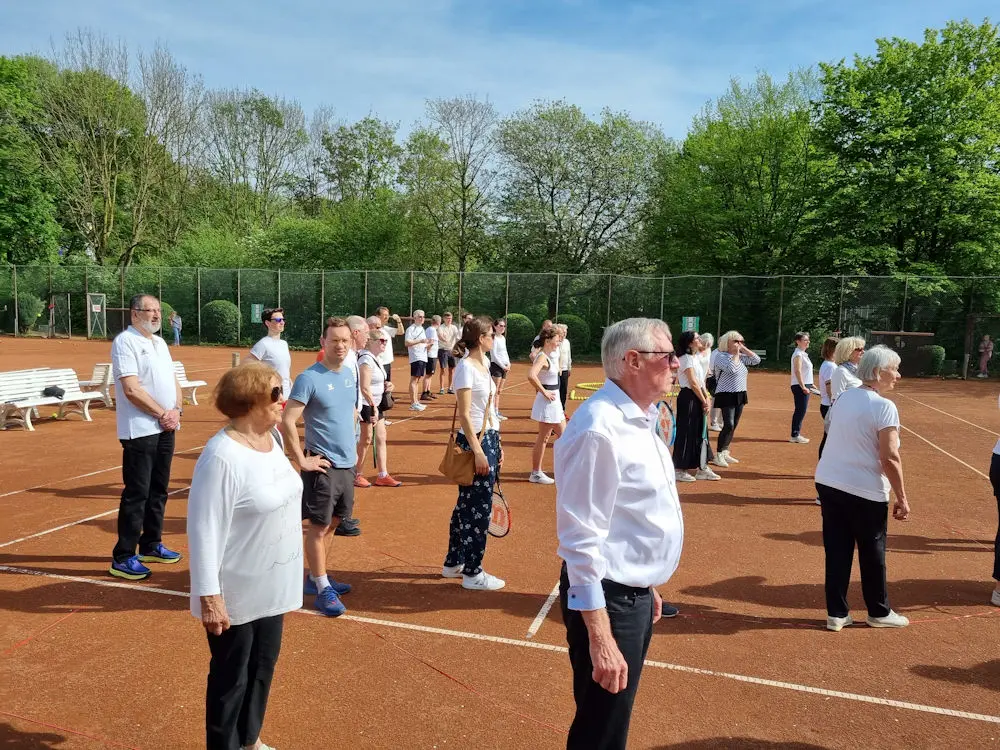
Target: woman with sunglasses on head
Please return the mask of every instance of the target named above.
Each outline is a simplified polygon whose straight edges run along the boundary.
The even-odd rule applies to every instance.
[[[261,319],[267,330],[267,335],[260,339],[251,349],[249,355],[250,359],[260,361],[270,366],[277,371],[282,381],[283,400],[288,398],[291,388],[291,380],[290,376],[291,358],[288,343],[280,337],[285,328],[285,318],[282,308],[270,308],[263,311]]]
[[[249,362],[224,372],[215,390],[215,405],[230,421],[208,441],[194,468],[187,509],[191,613],[204,624],[211,654],[206,694],[206,735],[208,748],[268,748],[259,739],[272,678],[281,647],[284,613],[300,609],[303,601],[301,574],[303,551],[301,524],[302,480],[287,459],[275,428],[282,416],[282,380],[272,368],[260,362]]]
[[[502,422],[508,418],[500,412],[500,401],[504,382],[508,376],[511,365],[506,343],[506,322],[503,318],[493,322],[493,344],[489,354],[490,360],[489,371],[496,388],[496,410],[499,418]]]
[[[359,384],[363,405],[360,411],[360,424],[361,434],[358,443],[358,460],[355,469],[356,475],[363,475],[368,448],[374,434],[377,468],[378,475],[374,482],[375,487],[400,487],[402,483],[391,476],[387,469],[387,443],[384,413],[385,395],[393,391],[393,382],[387,380],[385,371],[378,358],[389,344],[389,340],[384,331],[379,328],[369,331],[367,346],[358,354]]]
[[[676,404],[676,436],[673,449],[673,460],[676,482],[692,482],[696,480],[720,480],[720,476],[707,467],[703,470],[700,465],[700,451],[707,426],[706,422],[711,408],[711,397],[704,385],[705,375],[700,354],[704,346],[696,331],[681,332],[675,347],[680,356],[678,371],[680,390]],[[690,470],[697,470],[693,476]]]
[[[721,409],[723,425],[718,437],[716,455],[712,461],[714,465],[725,468],[740,461],[731,456],[729,448],[745,406],[748,401],[747,388],[748,366],[757,366],[761,361],[760,357],[746,347],[743,336],[737,331],[732,330],[725,333],[719,338],[717,350],[713,358],[713,374],[716,378],[715,407]]]

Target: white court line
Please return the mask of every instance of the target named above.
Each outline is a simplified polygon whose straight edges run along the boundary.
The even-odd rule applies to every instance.
[[[526,636],[528,639],[533,638],[540,628],[559,594],[559,583],[558,580],[533,621],[529,627]]]
[[[0,548],[4,548],[25,541],[53,533],[77,525],[93,520],[101,518],[118,512],[119,508],[114,509],[90,516],[46,530],[6,542],[0,544]],[[168,497],[183,491],[190,489],[190,485],[166,493]]]
[[[1000,724],[1000,716],[962,711],[891,699],[831,690],[806,685],[668,663],[646,659],[645,666],[696,675],[720,678],[755,685],[782,689],[834,698],[990,723]],[[566,654],[568,649],[563,646],[421,625],[345,614],[340,619],[371,625],[499,644]],[[0,572],[13,573],[113,588],[119,588],[161,595],[189,598],[189,593],[185,592],[89,578],[48,573],[40,571],[0,565]],[[320,612],[309,610],[298,610],[297,613],[321,616]]]
[[[926,443],[940,452],[956,461],[985,479],[989,481],[989,476],[945,450],[931,441],[904,425],[901,429],[905,430]]]
[[[995,436],[1000,437],[1000,433],[995,432],[950,413],[925,403],[903,392],[898,392],[899,395],[909,399],[927,408],[945,415],[988,433]]]
[[[59,484],[93,476],[104,473],[117,470],[123,467],[119,465],[71,477],[57,480],[31,487],[0,494],[0,498],[3,498],[39,489],[43,489],[49,487]],[[200,445],[179,451],[175,451],[175,455],[183,454],[189,452],[199,450],[206,446]]]

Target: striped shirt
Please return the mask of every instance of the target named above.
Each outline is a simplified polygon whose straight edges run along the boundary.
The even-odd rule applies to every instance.
[[[742,354],[734,361],[728,353],[717,350],[713,353],[711,362],[712,372],[717,380],[716,393],[737,393],[747,391],[747,380],[748,372],[747,367],[758,365],[761,361],[760,357],[752,352],[748,355]]]

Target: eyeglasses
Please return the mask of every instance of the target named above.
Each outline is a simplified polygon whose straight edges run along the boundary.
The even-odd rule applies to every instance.
[[[674,350],[666,351],[658,351],[638,350],[634,350],[639,354],[656,355],[660,355],[660,359],[668,358],[671,363],[676,362],[680,362]]]
[[[273,386],[270,392],[270,399],[272,403],[276,403],[280,400],[283,391],[281,386]]]
[[[161,313],[161,308],[132,308],[136,311],[140,312]]]
[[[282,317],[272,317],[271,319],[270,317],[270,322],[277,323],[282,323],[286,320]]]

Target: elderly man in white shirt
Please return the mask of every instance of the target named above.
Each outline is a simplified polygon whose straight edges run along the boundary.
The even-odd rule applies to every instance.
[[[654,431],[657,401],[671,389],[678,363],[667,324],[659,320],[632,317],[609,326],[602,339],[602,360],[607,380],[604,386],[580,406],[554,449],[557,492],[556,509],[560,556],[563,560],[560,596],[574,678],[576,714],[569,732],[567,748],[625,748],[632,707],[653,624],[660,619],[662,600],[655,587],[666,583],[678,566],[683,540],[683,522],[669,449]]]

